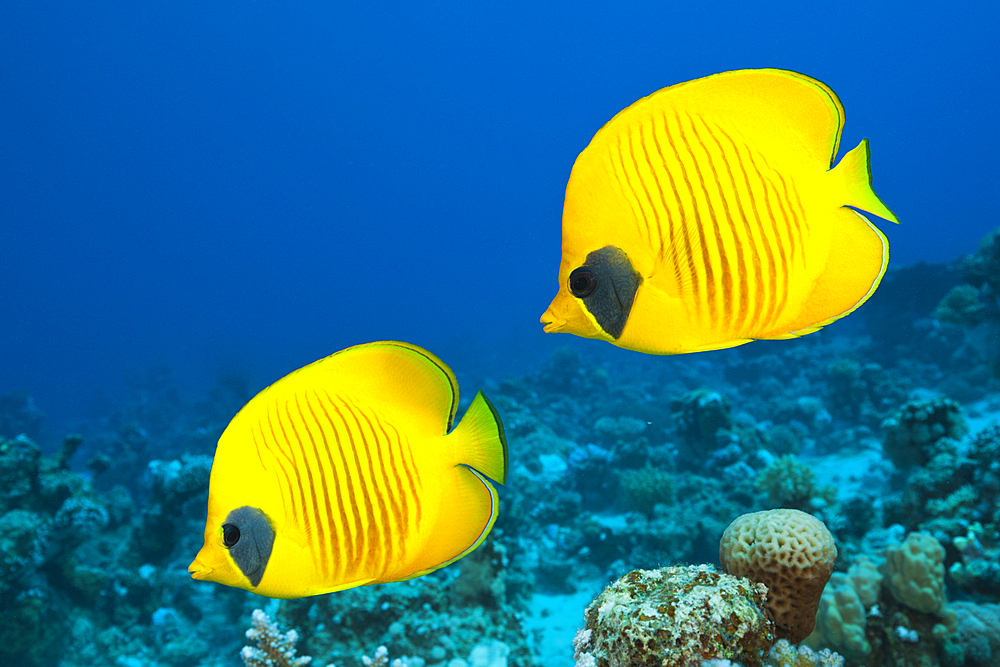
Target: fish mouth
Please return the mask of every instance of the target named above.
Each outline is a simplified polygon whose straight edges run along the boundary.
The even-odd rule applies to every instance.
[[[546,333],[555,333],[562,329],[566,323],[565,320],[554,315],[549,308],[541,317],[540,322],[544,325],[543,330]]]
[[[206,580],[212,572],[212,568],[206,566],[196,558],[189,566],[187,570],[194,580]]]

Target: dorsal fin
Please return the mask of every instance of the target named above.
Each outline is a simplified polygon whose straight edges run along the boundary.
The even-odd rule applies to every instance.
[[[434,355],[418,346],[399,341],[381,341],[351,347],[312,363],[286,376],[262,391],[244,407],[241,413],[255,410],[266,401],[281,399],[282,395],[298,394],[307,390],[324,391],[350,398],[413,428],[412,432],[427,435],[444,435],[450,430],[457,407],[458,393],[457,380],[448,366]]]
[[[738,130],[742,138],[771,157],[774,153],[773,148],[778,147],[783,166],[796,167],[825,171],[831,167],[837,152],[845,116],[844,109],[838,97],[826,84],[800,73],[777,69],[750,69],[725,72],[667,87],[637,101],[610,120],[594,137],[594,144],[603,132],[614,132],[621,123],[633,124],[637,122],[637,115],[671,113],[688,113],[705,117],[726,131]]]

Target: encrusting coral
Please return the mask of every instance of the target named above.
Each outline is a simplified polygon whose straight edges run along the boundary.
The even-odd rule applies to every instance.
[[[682,667],[712,659],[728,659],[750,667],[763,664],[764,657],[774,641],[773,624],[765,610],[765,588],[746,579],[719,573],[709,566],[674,566],[652,571],[634,570],[609,586],[588,606],[585,613],[586,629],[578,633],[575,643],[577,666],[612,667]]]

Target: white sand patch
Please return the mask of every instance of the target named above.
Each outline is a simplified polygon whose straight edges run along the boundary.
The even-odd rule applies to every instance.
[[[537,642],[531,641],[537,664],[544,665],[573,665],[573,639],[579,629],[584,628],[584,610],[603,589],[607,582],[601,581],[578,582],[578,591],[567,595],[535,594],[529,604],[530,616],[525,619],[524,626],[531,639],[539,630]]]
[[[887,482],[893,471],[892,463],[883,458],[882,450],[872,448],[863,451],[818,457],[802,457],[801,461],[811,467],[817,475],[817,484],[821,486],[832,485],[838,489],[837,499],[841,502],[857,496],[868,497],[881,494],[888,490]]]
[[[992,395],[978,401],[963,406],[967,419],[970,431],[970,434],[974,435],[988,426],[995,423],[1000,422],[1000,396]]]

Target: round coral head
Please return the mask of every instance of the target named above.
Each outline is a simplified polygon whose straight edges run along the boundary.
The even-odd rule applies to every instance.
[[[823,522],[811,515],[794,509],[776,509],[742,515],[727,527],[720,544],[720,561],[724,571],[735,576],[741,576],[766,585],[768,589],[767,604],[774,617],[777,636],[798,644],[812,632],[822,591],[833,570],[837,555],[833,537]]]

